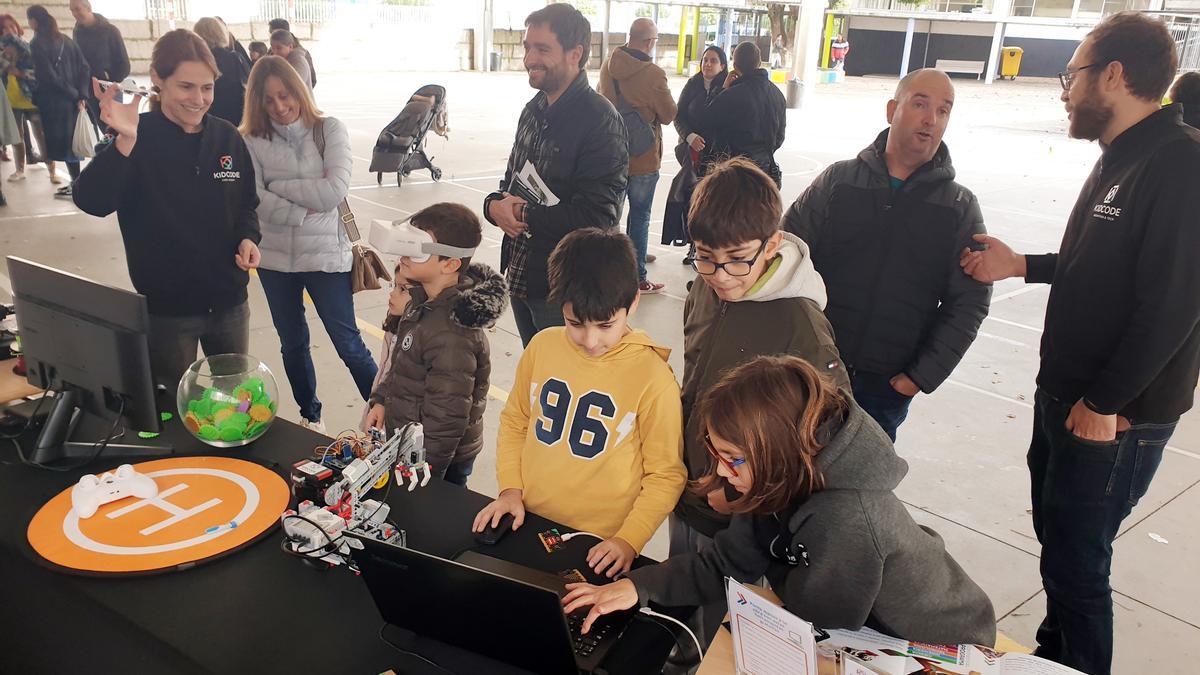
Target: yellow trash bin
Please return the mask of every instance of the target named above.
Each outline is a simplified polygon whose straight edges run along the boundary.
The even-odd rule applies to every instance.
[[[1002,51],[1001,78],[1007,77],[1014,81],[1019,72],[1023,53],[1023,49],[1019,47],[1003,47]]]

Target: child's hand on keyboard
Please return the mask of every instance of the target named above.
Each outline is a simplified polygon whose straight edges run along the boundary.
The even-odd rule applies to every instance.
[[[612,612],[628,609],[638,604],[638,592],[632,581],[628,579],[623,579],[600,587],[584,583],[566,584],[568,592],[562,601],[565,613],[570,614],[581,608],[592,606],[582,626],[582,633],[587,634],[598,617]]]
[[[598,574],[604,574],[607,568],[607,577],[612,578],[629,570],[637,554],[631,545],[617,537],[612,537],[591,548],[587,558],[589,566]]]

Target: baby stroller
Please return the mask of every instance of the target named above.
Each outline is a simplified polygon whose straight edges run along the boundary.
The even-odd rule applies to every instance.
[[[433,180],[439,181],[443,171],[433,165],[425,150],[426,135],[432,126],[435,133],[448,138],[446,95],[445,87],[430,84],[419,88],[410,98],[401,113],[381,131],[374,148],[369,171],[377,173],[377,183],[382,184],[383,172],[397,172],[397,186],[402,184],[402,179],[414,170],[429,169]]]

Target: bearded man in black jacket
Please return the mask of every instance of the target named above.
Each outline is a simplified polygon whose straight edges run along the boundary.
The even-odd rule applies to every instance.
[[[1089,674],[1109,673],[1113,648],[1113,613],[1109,578],[1113,541],[1123,520],[1146,492],[1180,416],[1192,406],[1200,363],[1200,269],[1194,257],[1200,248],[1200,193],[1193,184],[1200,171],[1200,131],[1183,124],[1179,105],[1158,105],[1177,68],[1176,48],[1171,36],[1160,20],[1136,13],[1119,13],[1100,23],[1079,46],[1060,77],[1072,137],[1099,141],[1103,153],[1081,191],[1057,254],[1019,255],[995,237],[976,236],[987,250],[962,252],[963,271],[981,282],[1019,276],[1032,283],[1052,283],[1045,319],[1032,440],[1027,459],[1031,474],[1034,529],[1042,546],[1041,571],[1048,612],[1037,634],[1038,654]]]

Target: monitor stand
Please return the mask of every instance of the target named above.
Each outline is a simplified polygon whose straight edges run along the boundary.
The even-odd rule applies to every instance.
[[[36,464],[48,464],[67,459],[87,459],[94,456],[111,457],[143,457],[169,455],[174,453],[172,446],[153,446],[149,445],[108,443],[98,455],[96,451],[103,440],[82,442],[68,440],[85,414],[80,405],[80,393],[68,388],[53,394],[52,406],[37,440],[29,461]]]

